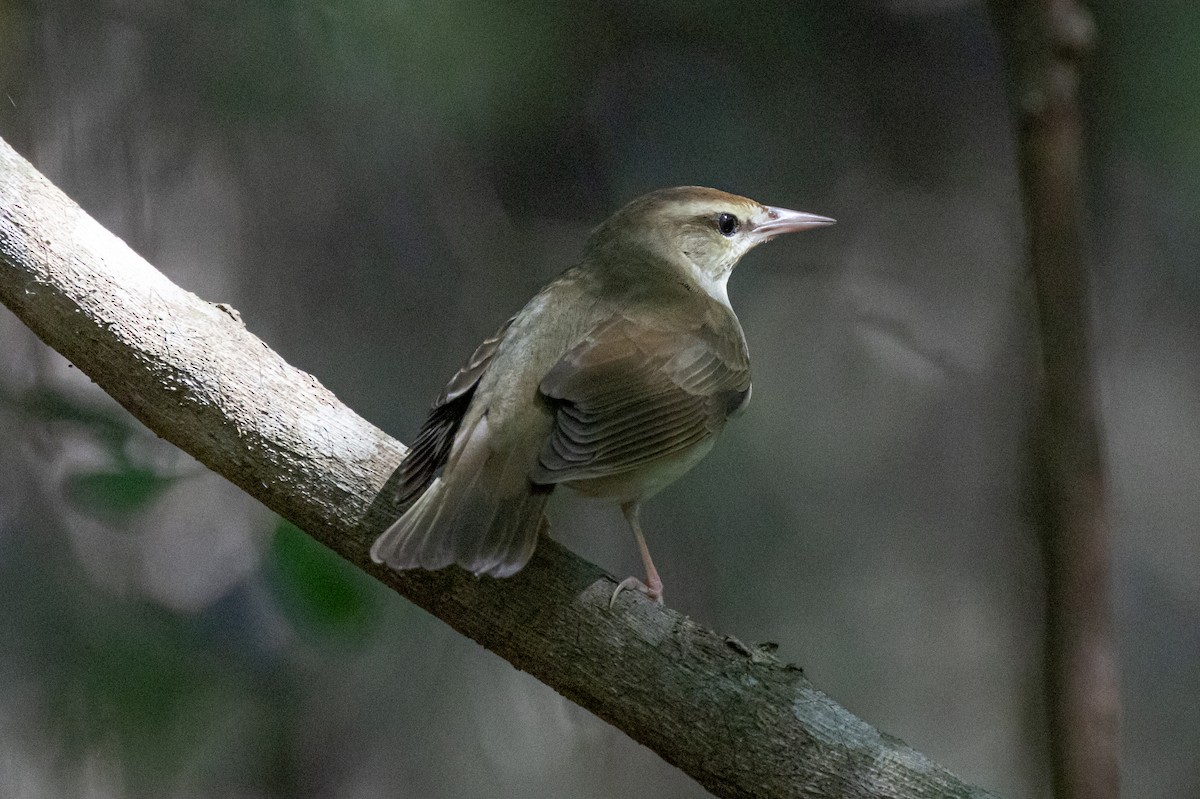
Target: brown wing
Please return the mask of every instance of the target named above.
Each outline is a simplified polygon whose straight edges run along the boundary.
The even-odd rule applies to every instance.
[[[512,317],[494,335],[480,344],[466,364],[453,376],[433,405],[408,455],[401,464],[401,482],[399,490],[399,503],[405,508],[422,493],[438,474],[446,462],[456,434],[480,380],[498,349],[500,342],[516,317]]]
[[[707,325],[690,331],[649,330],[623,317],[617,317],[597,329],[559,361],[540,383],[541,393],[557,403],[555,428],[543,448],[531,479],[538,483],[554,483],[615,475],[683,451],[719,431],[727,418],[742,407],[750,392],[749,360],[739,329],[724,337]]]

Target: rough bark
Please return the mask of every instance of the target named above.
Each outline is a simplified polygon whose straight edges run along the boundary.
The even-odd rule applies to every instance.
[[[398,575],[369,562],[371,540],[397,513],[391,496],[404,447],[345,407],[313,377],[290,366],[245,328],[233,310],[206,302],[174,285],[62,194],[0,140],[0,299],[48,344],[63,354],[158,435],[176,444],[397,592],[657,752],[717,795],[729,797],[987,797],[898,740],[877,731],[815,689],[798,668],[778,660],[767,648],[747,646],[629,591],[609,610],[614,581],[600,569],[545,538],[528,568],[509,580],[476,579],[458,569]]]
[[[1104,461],[1089,348],[1091,318],[1083,233],[1082,117],[1078,89],[1082,61],[1094,43],[1093,23],[1085,8],[1074,0],[992,0],[992,10],[1005,45],[1017,119],[1020,170],[1040,332],[1041,374],[1040,412],[1033,446],[1038,512],[1047,577],[1045,659],[1053,778],[1058,799],[1115,799],[1119,788],[1117,727],[1119,699],[1109,602],[1110,553]]]

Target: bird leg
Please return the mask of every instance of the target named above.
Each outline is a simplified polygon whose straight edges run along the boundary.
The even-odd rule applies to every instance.
[[[658,604],[663,605],[663,584],[651,558],[638,518],[640,505],[637,501],[621,504],[621,509],[635,536],[646,573],[645,583],[633,576],[627,577],[618,584],[610,599],[610,609],[620,593],[627,588],[633,588],[641,592]]]

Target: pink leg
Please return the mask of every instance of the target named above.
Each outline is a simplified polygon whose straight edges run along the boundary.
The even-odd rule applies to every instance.
[[[619,583],[610,600],[610,609],[615,602],[618,595],[627,588],[634,588],[659,604],[663,604],[663,583],[651,558],[640,524],[638,516],[641,505],[637,502],[622,504],[621,509],[635,536],[646,573],[646,579],[645,583],[635,577],[627,577]]]

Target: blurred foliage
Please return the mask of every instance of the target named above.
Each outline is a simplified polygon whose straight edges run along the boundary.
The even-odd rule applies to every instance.
[[[123,468],[113,471],[91,472],[79,472],[68,477],[67,496],[72,502],[104,519],[116,522],[148,507],[173,482],[173,478],[163,477],[155,469],[141,468],[126,464]]]
[[[72,608],[74,613],[56,617],[51,635],[41,635],[51,649],[43,660],[50,665],[43,678],[50,689],[48,711],[66,733],[69,750],[81,756],[98,751],[121,753],[129,795],[153,795],[171,776],[192,766],[197,751],[219,729],[246,676],[236,649],[217,646],[196,635],[195,620],[187,614],[176,614],[136,600],[126,602],[100,596]]]
[[[1200,5],[1190,0],[1163,0],[1151,3],[1126,3],[1106,0],[1091,4],[1100,32],[1099,49],[1096,60],[1100,79],[1094,86],[1093,98],[1116,143],[1130,147],[1149,163],[1159,164],[1181,190],[1187,191],[1193,205],[1200,200],[1200,96],[1194,87],[1200,78]]]
[[[33,18],[30,7],[25,3],[14,0],[0,0],[0,81],[3,81],[10,72],[15,69],[26,56],[30,41],[29,33],[32,27]],[[0,100],[11,105],[14,102],[11,97],[0,93]]]
[[[201,97],[216,111],[241,122],[291,116],[314,101],[303,82],[295,78],[304,71],[304,64],[297,61],[293,2],[264,2],[260,0],[231,6],[225,3],[200,4],[198,24],[204,29],[217,34],[204,36],[204,45],[213,46],[201,63],[203,69],[198,75]]]
[[[20,681],[7,685],[9,701],[20,696],[20,715],[6,717],[9,733],[45,738],[54,754],[55,774],[65,780],[52,792],[79,796],[107,784],[112,796],[162,796],[183,779],[221,782],[239,769],[224,749],[237,741],[213,745],[233,730],[251,737],[258,749],[274,738],[269,730],[286,718],[289,674],[271,669],[261,646],[250,645],[236,632],[242,623],[228,613],[237,605],[219,604],[199,614],[172,611],[135,595],[112,594],[89,581],[74,558],[32,556],[37,548],[61,549],[61,542],[43,525],[37,536],[8,536],[0,568],[8,599],[0,608],[8,642],[0,662],[7,671],[20,664],[24,673],[38,675],[35,689]],[[86,773],[99,756],[120,763],[120,772],[94,775],[91,787],[72,789],[72,774]],[[37,504],[27,509],[26,519],[33,518]]]
[[[331,89],[355,83],[363,76],[363,59],[376,68],[389,86],[437,117],[477,126],[523,118],[529,107],[580,83],[579,71],[557,68],[567,59],[581,55],[575,48],[580,23],[569,4],[550,4],[528,0],[499,3],[480,3],[473,0],[423,1],[399,3],[358,0],[322,10],[325,65]]]
[[[340,640],[361,640],[368,634],[377,618],[379,590],[374,580],[290,523],[281,519],[273,535],[270,553],[264,568],[280,608],[299,631],[339,636]]]
[[[166,74],[185,84],[198,79],[198,98],[217,116],[239,123],[324,114],[331,107],[363,104],[402,110],[413,127],[430,118],[485,145],[502,136],[537,136],[548,122],[593,111],[596,73],[625,68],[631,53],[635,59],[686,48],[718,63],[757,70],[774,59],[818,63],[828,46],[817,32],[832,19],[817,3],[772,3],[732,20],[722,2],[661,3],[642,5],[555,4],[531,0],[495,3],[472,0],[388,2],[377,0],[313,3],[262,0],[230,7],[227,3],[202,4],[195,9],[197,27],[207,33],[193,42],[152,41]],[[727,81],[719,71],[696,80],[712,79],[712,105],[719,110],[723,93],[748,99],[765,94],[787,98],[812,90],[808,82],[779,82],[768,72],[754,87]],[[179,46],[199,48],[200,71],[193,75],[172,70]],[[709,110],[710,124],[721,124],[727,117]]]
[[[289,523],[279,521],[270,538],[270,552],[263,568],[268,604],[257,612],[247,584],[198,612],[174,610],[131,592],[107,589],[92,582],[76,557],[43,558],[30,551],[40,547],[62,548],[63,531],[53,528],[80,513],[117,535],[137,516],[148,512],[178,476],[137,459],[138,445],[148,434],[118,409],[104,402],[81,402],[76,393],[43,388],[0,396],[0,409],[27,431],[71,431],[98,446],[97,460],[81,463],[66,474],[63,498],[74,511],[50,513],[35,524],[40,500],[30,503],[4,532],[0,576],[11,597],[0,609],[9,640],[23,643],[2,651],[0,673],[15,666],[38,677],[36,693],[23,699],[22,708],[37,714],[6,721],[23,724],[36,719],[48,725],[35,733],[49,738],[58,769],[66,775],[119,764],[119,771],[93,773],[81,791],[108,790],[119,796],[162,796],[181,784],[278,796],[295,795],[294,769],[288,765],[292,743],[286,731],[294,709],[295,681],[302,671],[286,660],[296,652],[277,649],[276,615],[317,653],[331,643],[339,651],[366,640],[382,588]],[[13,529],[45,527],[37,535],[12,536]],[[150,546],[155,545],[154,532],[135,527]],[[54,790],[74,795],[69,777]],[[0,767],[0,784],[12,777]]]
[[[357,0],[335,3],[299,3],[282,1],[239,4],[233,14],[227,4],[209,4],[198,8],[204,28],[217,34],[204,39],[218,44],[207,56],[201,92],[216,113],[239,119],[289,116],[308,109],[321,110],[329,100],[414,104],[427,113],[474,127],[529,118],[524,111],[580,81],[579,71],[554,68],[573,53],[580,29],[569,5],[530,2],[482,3],[471,0],[400,2]]]
[[[173,481],[173,477],[165,475],[159,470],[131,459],[130,440],[145,434],[134,427],[134,421],[114,409],[80,403],[66,393],[44,388],[33,388],[14,398],[0,394],[0,399],[22,415],[30,423],[39,423],[54,428],[60,425],[78,425],[85,429],[91,439],[101,445],[109,465],[98,470],[76,470],[66,475],[66,498],[83,511],[114,525],[149,507]]]
[[[93,404],[80,403],[65,392],[45,387],[34,387],[16,394],[7,394],[0,386],[0,401],[21,414],[28,422],[46,424],[70,423],[84,425],[97,440],[101,441],[115,458],[124,458],[125,444],[133,432],[136,422],[126,415],[110,407],[97,407]]]

